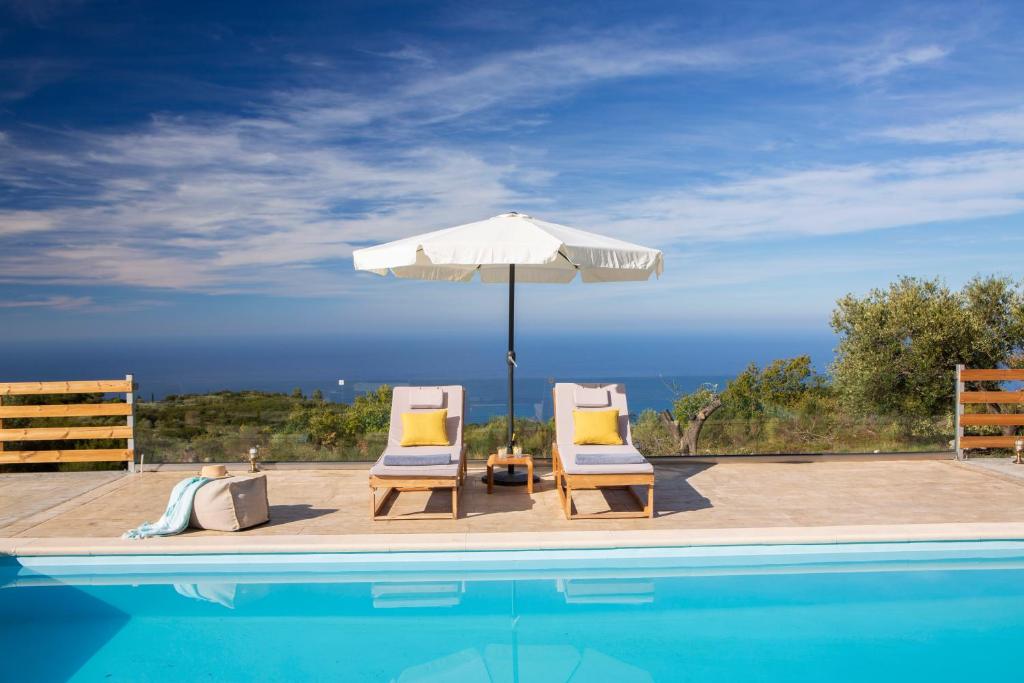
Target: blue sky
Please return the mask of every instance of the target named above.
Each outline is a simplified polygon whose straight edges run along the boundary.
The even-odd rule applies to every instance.
[[[351,271],[352,248],[515,210],[664,249],[667,271],[661,280],[640,284],[521,288],[519,324],[524,333],[632,327],[658,333],[823,333],[835,298],[885,284],[900,275],[942,276],[955,286],[978,273],[1020,274],[1024,251],[1024,7],[1019,3],[502,3],[254,2],[176,3],[7,0],[0,3],[0,322],[5,340],[118,336],[210,336],[277,333],[370,334],[412,328],[431,333],[502,323],[505,297],[502,287],[397,281]]]

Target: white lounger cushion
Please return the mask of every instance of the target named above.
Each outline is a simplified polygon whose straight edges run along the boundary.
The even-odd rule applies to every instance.
[[[575,453],[619,453],[640,454],[632,444],[625,387],[620,384],[610,384],[606,385],[594,384],[580,385],[568,383],[556,383],[555,390],[556,440],[562,465],[567,474],[645,474],[654,472],[652,465],[646,461],[641,464],[577,465],[575,461]],[[609,404],[620,412],[619,432],[625,443],[621,445],[608,446],[594,445],[575,445],[573,441],[574,429],[573,410],[581,407],[576,404],[576,391],[581,388],[602,390],[610,401],[603,406],[606,410]]]
[[[608,390],[604,388],[592,387],[588,387],[576,385],[573,392],[575,406],[583,408],[607,408],[610,404],[610,395]]]
[[[413,476],[434,477],[457,477],[462,457],[463,431],[464,390],[460,385],[429,387],[425,389],[437,389],[441,394],[441,405],[423,409],[411,406],[414,390],[424,389],[420,387],[395,387],[393,393],[388,443],[382,455],[370,470],[370,475],[405,477]],[[432,410],[445,407],[448,411],[447,430],[450,446],[401,446],[402,430],[402,412],[416,412],[420,410]],[[401,455],[434,454],[447,451],[450,455],[450,463],[446,465],[406,466],[387,466],[382,463],[385,454]]]
[[[444,393],[440,387],[409,387],[409,407],[413,409],[439,409],[443,407],[444,397]]]

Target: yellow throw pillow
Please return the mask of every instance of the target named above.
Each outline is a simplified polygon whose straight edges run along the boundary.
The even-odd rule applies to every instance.
[[[402,433],[401,446],[446,446],[450,445],[447,434],[446,426],[447,418],[447,409],[424,412],[406,412],[401,414],[402,424]]]
[[[619,413],[615,408],[607,410],[573,411],[574,427],[574,444],[581,445],[622,445],[623,441],[618,431]]]

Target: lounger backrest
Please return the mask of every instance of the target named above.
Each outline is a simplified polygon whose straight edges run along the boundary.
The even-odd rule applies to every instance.
[[[590,384],[556,383],[553,390],[554,408],[556,424],[556,440],[560,448],[572,447],[574,431],[573,410],[599,410],[613,408],[619,410],[619,432],[625,444],[632,444],[625,384]],[[590,407],[578,406],[576,399],[576,387],[597,389],[608,393],[609,404],[603,407]]]
[[[447,420],[447,432],[450,443],[461,450],[463,438],[463,418],[465,411],[465,392],[462,386],[455,385],[428,388],[433,389],[440,389],[442,393],[442,399],[440,407],[422,408],[412,408],[412,395],[419,387],[398,386],[394,388],[392,402],[388,443],[392,446],[399,446],[402,438],[402,423],[401,414],[407,412],[426,412],[443,408],[448,409]]]

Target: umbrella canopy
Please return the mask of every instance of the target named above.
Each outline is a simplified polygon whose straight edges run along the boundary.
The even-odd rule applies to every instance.
[[[514,370],[517,366],[514,345],[514,297],[516,281],[539,283],[569,283],[580,273],[583,282],[645,281],[653,274],[660,276],[663,270],[663,256],[660,251],[538,219],[516,212],[509,212],[485,220],[406,238],[372,247],[356,250],[353,255],[354,268],[387,276],[388,271],[401,278],[470,282],[478,272],[483,283],[509,283],[508,323],[508,446],[512,447],[514,424]],[[510,465],[506,476],[495,476],[496,483],[525,484],[525,478]]]
[[[373,247],[356,250],[353,255],[355,268],[385,275],[390,271],[398,277],[427,280],[470,281],[479,271],[481,281],[488,283],[508,283],[510,276],[509,265],[516,265],[515,278],[518,282],[570,283],[579,271],[583,282],[641,281],[663,272],[663,256],[660,251],[535,218],[525,214],[509,212],[485,220],[406,238]]]

